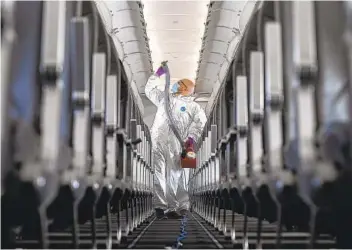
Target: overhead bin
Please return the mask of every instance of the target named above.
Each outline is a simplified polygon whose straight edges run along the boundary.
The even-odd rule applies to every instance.
[[[220,25],[216,24],[212,25],[214,23],[209,23],[207,27],[206,28],[206,33],[204,34],[204,38],[205,40],[209,39],[213,39],[218,40],[227,41],[231,40],[236,33],[238,33],[238,25],[235,26],[237,27],[231,27],[224,25]]]
[[[152,63],[148,37],[146,33],[146,25],[143,14],[143,6],[141,2],[137,1],[96,1],[99,11],[102,16],[109,33],[113,38],[115,47],[119,53],[119,59],[123,62],[125,69],[130,73],[127,73],[129,81],[136,83],[136,89],[138,92],[143,91],[143,87],[152,71]]]
[[[226,51],[228,43],[226,41],[217,39],[210,40],[210,43],[208,39],[207,39],[202,47],[201,51],[203,55],[203,52],[208,50],[217,53],[224,53],[222,52]]]
[[[235,59],[236,60],[241,60],[242,46],[246,32],[250,32],[246,35],[247,42],[246,40],[246,46],[248,46],[247,44],[254,44],[257,42],[253,40],[256,36],[252,33],[255,32],[253,28],[256,24],[256,14],[258,10],[257,8],[260,6],[260,2],[256,2],[254,5],[252,0],[243,7],[248,6],[245,9],[246,15],[251,14],[243,18],[248,22],[244,25],[245,29],[241,31],[240,35],[234,36],[234,38],[228,41],[228,46],[225,60],[228,64]],[[217,97],[218,93],[212,89],[210,98],[206,108],[207,112],[210,112],[214,103],[214,101]],[[225,84],[225,76],[223,72],[220,77],[218,82],[222,85]],[[226,72],[231,68],[227,67],[226,71],[225,69],[226,65],[220,65],[222,66],[215,70]],[[207,74],[206,77],[212,77],[208,75],[211,69],[211,67],[209,71],[206,67],[201,73]],[[209,89],[216,85],[210,85],[206,87]],[[215,68],[213,66],[213,71]],[[253,41],[252,43],[251,38]]]
[[[214,1],[209,4],[209,10],[206,22],[201,51],[200,53],[199,64],[197,74],[197,78],[209,78],[210,80],[206,83],[202,83],[196,86],[196,91],[208,92],[214,95],[213,89],[217,80],[222,83],[223,78],[218,79],[220,70],[221,72],[227,71],[222,67],[228,67],[228,62],[232,60],[238,42],[244,31],[240,29],[240,20],[242,15],[252,16],[251,10],[253,10],[253,3],[246,1]],[[247,19],[242,18],[242,23],[248,19],[246,16]],[[224,77],[224,73],[222,73],[220,77]]]

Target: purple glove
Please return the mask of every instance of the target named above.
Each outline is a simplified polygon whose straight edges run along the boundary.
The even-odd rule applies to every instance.
[[[162,64],[161,65],[158,69],[155,74],[156,75],[159,77],[166,73],[164,70],[163,66],[167,66],[166,65],[168,61],[164,61],[160,63]]]
[[[159,67],[155,74],[159,77],[163,75],[164,73],[165,75],[165,72],[162,66],[160,67]]]
[[[190,148],[188,147],[194,148],[195,144],[195,142],[193,138],[189,137],[188,137],[187,141],[185,143],[185,148]]]

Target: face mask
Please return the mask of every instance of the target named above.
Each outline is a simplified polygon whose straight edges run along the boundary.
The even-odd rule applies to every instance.
[[[173,93],[177,93],[179,88],[179,84],[178,83],[174,83],[171,89],[172,94]]]

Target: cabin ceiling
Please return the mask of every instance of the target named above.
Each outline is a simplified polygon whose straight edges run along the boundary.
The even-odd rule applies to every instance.
[[[146,23],[154,70],[157,68],[161,61],[168,60],[171,74],[171,78],[174,82],[182,78],[188,78],[196,82],[196,93],[198,96],[197,101],[206,105],[212,92],[216,83],[221,82],[224,78],[241,36],[241,32],[244,28],[254,7],[256,1],[154,1],[146,0],[142,2],[144,6],[143,10]]]
[[[197,61],[199,57],[199,53],[201,46],[201,41],[204,31],[204,26],[206,18],[208,1],[143,1],[144,9],[144,14],[147,25],[147,33],[149,38],[154,70],[159,66],[161,61],[167,60],[170,70],[171,76],[171,80],[176,81],[183,78],[188,78],[194,81],[196,77]]]
[[[128,78],[133,84],[135,91],[139,93],[144,106],[146,123],[150,125],[154,117],[156,109],[145,96],[144,87],[149,76],[159,66],[162,61],[167,60],[170,69],[172,82],[184,78],[188,78],[196,82],[197,101],[205,108],[212,94],[218,90],[218,86],[224,79],[234,55],[244,29],[254,8],[256,1],[180,1],[157,1],[145,0],[143,1],[95,1],[106,27],[114,42],[115,47],[124,66]]]

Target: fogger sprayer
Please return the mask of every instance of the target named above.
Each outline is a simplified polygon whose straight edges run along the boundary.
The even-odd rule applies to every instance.
[[[181,167],[184,168],[196,168],[196,160],[195,145],[193,144],[185,144],[180,134],[175,125],[176,123],[171,111],[170,104],[170,95],[169,91],[170,87],[170,79],[171,81],[169,69],[167,65],[167,62],[163,62],[162,65],[163,69],[165,73],[165,79],[166,81],[164,93],[164,105],[165,111],[167,115],[169,125],[174,134],[178,140],[182,148],[181,154],[180,157]]]

